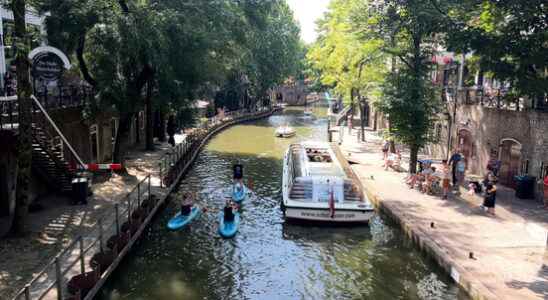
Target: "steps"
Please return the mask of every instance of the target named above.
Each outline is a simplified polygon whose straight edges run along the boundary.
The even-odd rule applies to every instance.
[[[63,194],[70,194],[72,191],[72,181],[76,176],[75,172],[72,171],[68,163],[64,158],[62,153],[62,149],[51,144],[51,140],[45,131],[41,128],[33,124],[32,165],[32,170],[53,189]]]

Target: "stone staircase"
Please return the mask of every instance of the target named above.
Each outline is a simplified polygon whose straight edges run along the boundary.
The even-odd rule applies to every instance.
[[[33,150],[32,157],[32,170],[50,187],[60,193],[65,194],[70,194],[72,191],[71,181],[76,177],[76,173],[71,169],[68,163],[63,156],[62,149],[58,146],[52,144],[50,136],[40,127],[33,125],[33,142],[32,146]]]

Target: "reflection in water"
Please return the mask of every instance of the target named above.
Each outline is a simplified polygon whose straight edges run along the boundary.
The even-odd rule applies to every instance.
[[[191,190],[198,192],[200,205],[209,209],[191,227],[178,232],[169,232],[164,226],[177,209],[177,200],[172,201],[149,229],[145,237],[119,268],[100,295],[103,299],[457,299],[458,291],[439,270],[421,256],[403,237],[400,231],[377,217],[371,221],[370,226],[333,228],[285,224],[280,210],[282,165],[283,153],[290,143],[306,139],[326,139],[325,108],[315,108],[315,119],[304,119],[302,110],[290,110],[265,120],[233,127],[216,136],[208,145],[181,186],[181,191]],[[255,185],[254,195],[244,204],[242,225],[238,234],[233,240],[222,240],[217,233],[217,215],[230,191],[231,165],[238,161],[244,163],[246,176],[253,178]],[[286,122],[298,131],[297,137],[289,139],[274,139],[274,129]]]

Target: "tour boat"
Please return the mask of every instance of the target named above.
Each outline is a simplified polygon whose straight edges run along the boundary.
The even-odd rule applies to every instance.
[[[280,137],[285,138],[292,137],[296,135],[296,131],[292,127],[285,125],[286,126],[281,126],[276,129],[275,134],[276,137]]]
[[[283,164],[283,179],[282,186],[283,198],[281,206],[286,219],[342,223],[367,223],[374,214],[374,208],[361,189],[356,176],[338,149],[328,143],[320,142],[304,142],[291,145],[286,152]]]

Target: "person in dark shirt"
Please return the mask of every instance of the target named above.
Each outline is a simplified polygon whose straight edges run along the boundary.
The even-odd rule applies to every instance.
[[[192,201],[192,196],[188,192],[184,194],[183,199],[181,205],[181,215],[186,216],[188,216],[191,212],[193,204]]]
[[[228,222],[232,222],[234,219],[233,205],[231,201],[227,201],[225,206],[224,209],[224,220]]]
[[[167,126],[166,130],[169,137],[167,142],[173,146],[175,146],[175,141],[174,136],[176,132],[176,128],[175,117],[172,113],[172,115],[170,115],[168,119]]]
[[[451,167],[452,171],[452,178],[453,186],[455,187],[458,180],[457,175],[457,166],[458,162],[462,159],[462,154],[461,156],[460,151],[455,151],[452,155],[448,163]]]
[[[233,179],[236,181],[241,182],[243,178],[243,166],[240,164],[235,164],[233,168]]]

